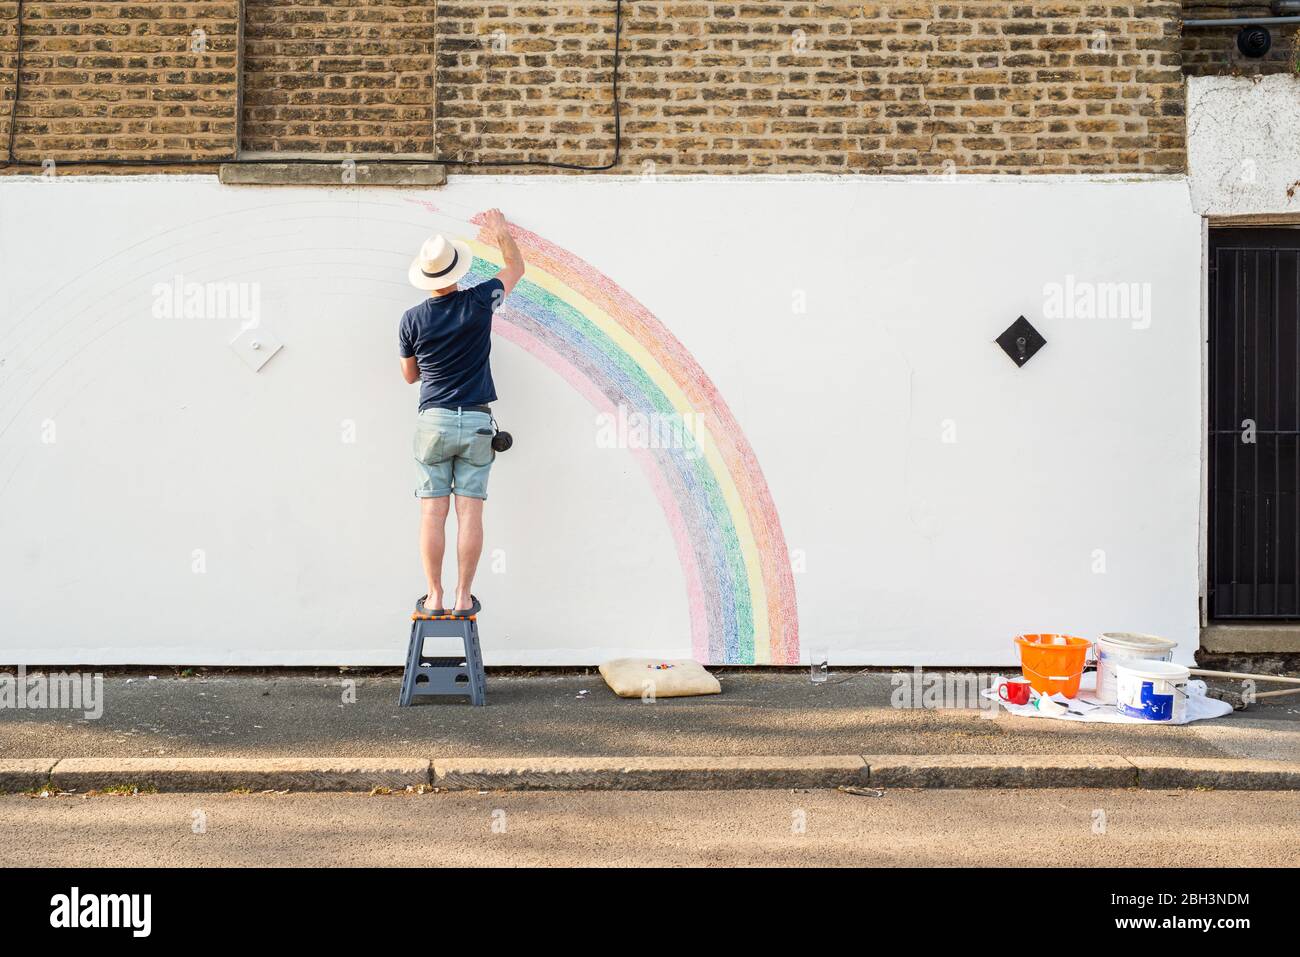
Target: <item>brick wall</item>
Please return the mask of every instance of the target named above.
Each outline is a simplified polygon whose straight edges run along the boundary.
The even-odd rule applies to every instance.
[[[626,2],[625,156],[631,172],[652,161],[658,172],[911,172],[943,169],[949,162],[959,172],[1172,171],[1184,165],[1178,3],[1138,0],[1129,3],[1057,2],[759,3]],[[439,12],[439,145],[445,155],[487,158],[520,153],[593,164],[608,158],[611,0],[548,5],[512,0],[483,5],[443,0]]]
[[[1077,0],[829,3],[624,0],[623,171],[639,175],[651,162],[658,173],[747,172],[1172,172],[1184,168],[1179,2],[1166,0],[1100,3]],[[247,0],[244,141],[246,151],[423,153],[464,160],[538,159],[595,165],[611,159],[614,0],[559,2],[439,0],[435,11],[427,0]],[[233,139],[234,0],[141,5],[32,0],[27,5],[25,84],[17,147],[23,156],[223,154]],[[202,25],[211,44],[203,56],[188,52],[189,31]],[[0,78],[12,77],[12,53],[0,59]],[[15,0],[0,0],[0,17],[12,17]]]
[[[1195,27],[1185,29],[1183,43],[1183,68],[1188,75],[1260,75],[1300,71],[1300,33],[1294,25],[1275,25],[1270,27],[1273,45],[1263,58],[1249,58],[1240,53],[1236,44],[1239,27]],[[1185,19],[1214,19],[1273,16],[1268,0],[1183,0]]]
[[[233,151],[235,137],[236,46],[238,7],[236,0],[188,0],[182,3],[91,3],[72,0],[27,0],[24,6],[23,92],[15,139],[16,156],[37,162],[49,158],[225,157]],[[16,69],[15,40],[16,2],[0,2],[0,84],[0,146],[7,144]]]
[[[431,154],[434,150],[434,34],[435,4],[430,0],[245,0],[245,71],[243,148],[250,151],[352,154],[365,153]]]

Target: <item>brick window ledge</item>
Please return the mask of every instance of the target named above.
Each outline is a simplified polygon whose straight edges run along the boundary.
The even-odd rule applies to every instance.
[[[446,166],[415,157],[401,156],[366,157],[325,157],[317,155],[243,154],[239,163],[222,163],[219,167],[219,181],[225,185],[270,186],[352,186],[419,187],[441,186],[446,183]],[[313,162],[290,162],[290,160],[309,160]]]

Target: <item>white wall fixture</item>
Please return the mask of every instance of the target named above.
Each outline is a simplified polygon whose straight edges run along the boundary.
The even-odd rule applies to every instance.
[[[277,353],[283,348],[282,344],[265,325],[244,328],[230,343],[231,348],[252,371],[257,372]]]

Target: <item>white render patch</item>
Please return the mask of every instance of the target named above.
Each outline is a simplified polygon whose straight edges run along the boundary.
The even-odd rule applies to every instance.
[[[402,312],[425,297],[405,281],[410,258],[432,231],[473,238],[472,215],[491,206],[592,266],[657,317],[706,372],[750,443],[772,496],[792,563],[804,657],[824,652],[830,664],[1009,665],[1016,633],[1138,631],[1170,637],[1185,664],[1196,648],[1201,447],[1200,227],[1183,182],[942,178],[619,182],[568,176],[462,177],[437,190],[233,189],[209,177],[141,181],[0,177],[0,662],[118,664],[401,665],[421,579],[410,443],[417,393],[399,377],[396,328]],[[479,578],[487,665],[592,665],[614,658],[682,659],[691,656],[689,591],[670,523],[638,461],[647,446],[615,406],[614,431],[590,398],[536,352],[502,335],[492,346],[496,417],[517,443],[495,463]],[[256,376],[231,354],[230,341],[257,314],[287,346]],[[1020,369],[993,340],[1023,314],[1048,344]],[[67,627],[69,595],[95,610],[91,624]],[[68,236],[89,253],[69,264]]]
[[[1300,82],[1300,76],[1281,74],[1264,77],[1194,77],[1189,80],[1187,103],[1188,162],[1191,194],[1194,210],[1201,215],[1300,214]]]

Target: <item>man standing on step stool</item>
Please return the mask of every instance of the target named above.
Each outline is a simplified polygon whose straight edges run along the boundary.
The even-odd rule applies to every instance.
[[[409,282],[432,295],[403,314],[398,332],[402,375],[407,383],[420,382],[419,409],[413,444],[420,480],[415,492],[421,507],[420,546],[427,587],[422,609],[432,615],[471,613],[475,602],[470,591],[483,544],[482,515],[490,469],[495,455],[492,445],[494,426],[489,403],[497,399],[489,362],[492,315],[524,274],[525,264],[501,211],[493,208],[485,214],[484,231],[503,253],[506,266],[492,278],[462,291],[456,283],[472,268],[473,255],[467,244],[435,234],[426,240],[408,270]],[[458,580],[452,605],[445,604],[441,578],[449,498],[456,495]]]

